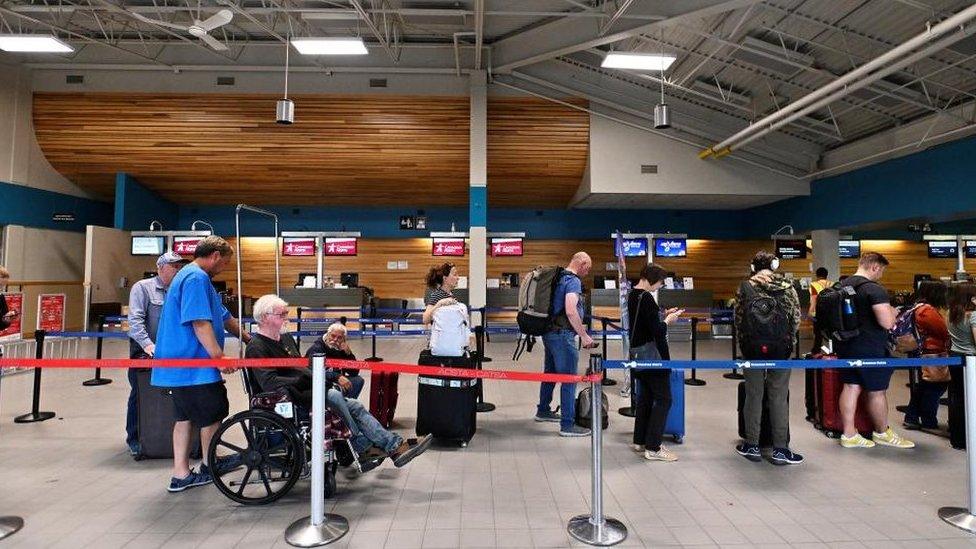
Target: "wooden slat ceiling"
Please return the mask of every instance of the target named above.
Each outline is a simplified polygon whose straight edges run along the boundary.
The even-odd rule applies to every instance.
[[[296,96],[296,124],[287,127],[274,123],[275,95],[71,93],[35,93],[33,107],[35,134],[46,157],[57,170],[88,191],[109,200],[114,194],[114,175],[120,171],[128,172],[161,195],[180,204],[273,204],[466,206],[468,199],[469,105],[466,97],[394,96]],[[567,206],[582,179],[588,153],[589,125],[587,113],[534,99],[491,98],[489,102],[488,174],[490,203],[494,206]]]

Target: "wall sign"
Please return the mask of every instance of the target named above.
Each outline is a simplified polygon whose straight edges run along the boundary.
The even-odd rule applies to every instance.
[[[173,243],[173,251],[182,256],[190,256],[194,255],[197,246],[202,239],[203,238],[197,237],[175,236]]]
[[[416,216],[401,215],[399,219],[399,226],[400,230],[416,230]]]
[[[327,256],[357,256],[357,238],[325,238],[325,247],[324,254]]]
[[[22,338],[22,321],[24,293],[5,293],[1,295],[6,301],[7,306],[9,311],[17,311],[22,314],[13,320],[9,326],[0,332],[0,341],[18,340]]]
[[[52,221],[57,222],[74,222],[76,219],[74,213],[54,213],[52,216]]]
[[[315,242],[315,238],[283,238],[282,256],[314,256],[316,252]]]
[[[465,256],[465,240],[462,238],[434,238],[432,245],[432,256]]]
[[[495,257],[512,256],[517,256],[519,257],[523,255],[523,238],[492,238],[490,248],[491,256]]]
[[[64,331],[65,322],[66,294],[39,294],[38,299],[37,319],[36,330],[44,330],[48,332],[57,332]]]

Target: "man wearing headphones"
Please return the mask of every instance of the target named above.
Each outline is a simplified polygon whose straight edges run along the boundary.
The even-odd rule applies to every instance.
[[[753,276],[740,284],[735,307],[735,318],[739,347],[745,360],[782,360],[789,359],[796,344],[795,337],[800,321],[800,306],[797,294],[790,280],[777,271],[780,259],[767,251],[759,251],[751,262]],[[736,447],[736,452],[751,461],[761,461],[760,442],[764,395],[767,402],[771,431],[771,440],[763,442],[772,446],[770,461],[777,465],[798,465],[804,457],[789,450],[789,414],[788,395],[791,370],[787,369],[744,368],[745,398],[742,412],[744,423],[744,441]]]

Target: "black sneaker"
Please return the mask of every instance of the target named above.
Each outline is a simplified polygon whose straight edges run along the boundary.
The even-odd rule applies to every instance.
[[[366,450],[366,451],[359,455],[358,466],[360,473],[365,473],[374,469],[381,465],[388,455],[389,454],[374,446]]]
[[[191,469],[190,473],[184,479],[178,479],[172,476],[168,491],[172,493],[180,492],[193,487],[200,486],[212,483],[212,478],[209,472],[196,472]]]
[[[804,459],[802,455],[797,454],[786,448],[775,448],[770,456],[770,460],[773,464],[780,465],[797,465],[803,462]]]
[[[754,462],[760,462],[762,458],[759,445],[745,443],[741,443],[735,447],[736,452],[747,459]]]

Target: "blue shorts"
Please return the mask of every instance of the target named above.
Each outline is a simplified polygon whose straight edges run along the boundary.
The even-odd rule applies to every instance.
[[[872,368],[846,368],[842,370],[841,378],[844,384],[860,385],[864,391],[884,391],[888,389],[894,368],[882,367],[874,367]]]

